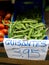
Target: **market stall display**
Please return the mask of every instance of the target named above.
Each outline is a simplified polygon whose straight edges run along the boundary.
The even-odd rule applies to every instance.
[[[29,2],[26,2],[27,0],[14,0],[18,2],[14,4],[14,11],[12,15],[13,16],[12,18],[13,18],[12,20],[11,18],[11,15],[9,14],[7,14],[7,15],[3,17],[3,20],[0,16],[0,23],[2,26],[2,30],[0,30],[0,34],[1,36],[0,37],[2,37],[1,39],[0,39],[2,42],[3,40],[1,40],[3,38],[4,39],[4,37],[5,39],[7,34],[7,40],[9,38],[10,38],[14,39],[12,38],[17,39],[28,39],[26,40],[35,39],[46,39],[47,41],[47,37],[46,33],[48,29],[44,26],[46,25],[44,19],[44,8],[42,2],[44,0],[36,0],[38,1],[35,0],[28,0]],[[24,64],[29,65],[37,65],[41,64],[44,65],[42,64],[46,65],[47,64],[48,65],[49,63],[49,61],[48,62],[47,60],[49,60],[49,52],[48,53],[47,57],[46,57],[46,61],[36,61],[29,60],[25,60],[11,59],[7,57],[5,50],[5,48],[1,47],[0,48],[0,62],[1,64],[4,63],[2,64],[7,63],[8,64],[9,63],[11,64],[9,65],[14,64],[12,65],[17,64],[15,65],[20,64],[26,65]],[[27,9],[29,8],[30,11],[31,9],[30,10],[30,6],[31,8],[34,7],[33,10],[34,8],[38,8],[37,7],[33,5],[37,5],[39,8],[37,10],[35,9],[33,13],[30,12],[27,14],[29,14],[29,18],[25,16],[27,16],[26,9],[28,11]],[[9,9],[9,7],[5,7],[5,9],[8,8],[6,9],[11,10],[12,13],[12,9]],[[23,12],[25,15],[24,14],[25,17],[22,16]],[[41,13],[37,11],[40,10],[41,12]],[[40,15],[36,15],[39,13],[40,13]],[[2,7],[1,6],[0,7],[1,9]],[[20,16],[18,15],[21,14]],[[11,20],[11,21],[10,22],[10,18]],[[31,2],[29,1],[33,1]],[[9,4],[8,6],[10,6]],[[35,14],[34,12],[36,12]],[[34,1],[34,4],[33,2]],[[3,4],[0,4],[1,5]],[[13,6],[12,7],[13,9]]]

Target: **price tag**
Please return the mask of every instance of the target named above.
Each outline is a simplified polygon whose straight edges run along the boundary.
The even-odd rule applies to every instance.
[[[21,59],[32,60],[45,60],[47,54],[48,48],[48,46],[49,42],[48,44],[49,40],[29,40],[17,39],[13,39],[5,38],[3,44],[4,42],[4,46],[7,54],[9,58]]]

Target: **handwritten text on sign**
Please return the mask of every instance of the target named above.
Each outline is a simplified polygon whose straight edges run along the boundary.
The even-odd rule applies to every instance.
[[[4,41],[4,46],[7,54],[9,58],[23,59],[34,60],[45,60],[48,49],[48,44],[47,46],[48,41],[46,40],[27,40],[15,39],[11,39],[7,38],[9,39],[5,38]]]

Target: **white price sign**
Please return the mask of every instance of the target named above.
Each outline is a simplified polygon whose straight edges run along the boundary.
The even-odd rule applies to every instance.
[[[47,54],[48,48],[48,40],[29,40],[17,39],[13,39],[5,38],[3,44],[4,42],[4,46],[7,54],[9,58],[21,59],[34,60],[45,60]]]

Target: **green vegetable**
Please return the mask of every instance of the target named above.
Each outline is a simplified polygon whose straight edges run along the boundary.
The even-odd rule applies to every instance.
[[[42,24],[44,23],[37,21],[39,20],[34,19],[30,19],[24,18],[25,19],[17,20],[15,22],[10,24],[9,29],[10,33],[9,31],[8,36],[10,38],[15,38],[18,39],[16,38],[21,39],[44,39],[46,35],[46,31],[49,30],[45,28],[45,24]]]
[[[30,39],[32,32],[33,29],[31,28],[30,32],[29,30],[28,38]]]

